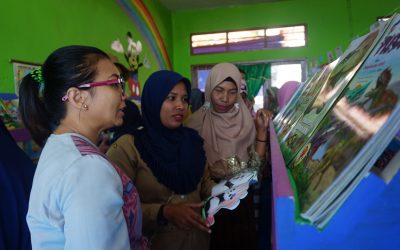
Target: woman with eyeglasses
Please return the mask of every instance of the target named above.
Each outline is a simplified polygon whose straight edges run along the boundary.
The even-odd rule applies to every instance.
[[[174,72],[166,70],[162,70],[154,73],[148,78],[144,86],[141,99],[142,119],[142,126],[128,134],[122,135],[108,150],[107,155],[127,172],[134,181],[141,199],[143,210],[143,233],[151,240],[151,250],[207,250],[209,246],[209,235],[210,231],[206,222],[200,215],[201,201],[200,190],[206,162],[202,139],[195,130],[182,126],[184,116],[188,110],[191,86],[189,80]]]
[[[30,72],[22,81],[19,92],[20,102],[19,107],[23,122],[35,141],[40,145],[44,145],[35,174],[30,199],[27,220],[31,235],[32,249],[147,249],[147,241],[141,234],[142,218],[140,202],[137,191],[131,180],[96,147],[97,139],[102,130],[122,124],[125,97],[123,82],[117,69],[106,53],[94,47],[80,46],[67,46],[56,50],[47,58],[42,67]]]

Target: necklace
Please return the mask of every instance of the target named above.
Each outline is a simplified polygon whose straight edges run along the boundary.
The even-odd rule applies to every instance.
[[[66,133],[74,133],[79,134],[79,135],[84,137],[88,140],[95,144],[97,143],[97,136],[88,134],[81,133],[79,130],[72,127],[68,126],[64,124],[60,124],[54,132],[55,134],[59,134],[60,135]]]
[[[63,124],[60,124],[58,128],[57,128],[55,132],[58,134],[67,133],[74,133],[81,134],[78,129],[73,128]]]

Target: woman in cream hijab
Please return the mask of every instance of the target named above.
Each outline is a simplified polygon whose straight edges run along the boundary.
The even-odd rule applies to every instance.
[[[267,132],[271,113],[264,109],[258,110],[254,121],[240,94],[241,74],[235,65],[228,63],[219,63],[212,68],[208,77],[205,92],[205,105],[188,118],[186,125],[197,130],[204,140],[204,148],[206,153],[207,163],[206,175],[216,182],[248,168],[255,168],[260,170],[266,158],[267,140]],[[249,194],[246,199],[242,200],[238,208],[232,211],[224,209],[219,211],[215,218],[215,223],[212,228],[211,243],[211,249],[256,249],[256,237],[254,212],[251,206],[251,198]],[[211,187],[207,187],[204,191],[205,196],[210,195]]]

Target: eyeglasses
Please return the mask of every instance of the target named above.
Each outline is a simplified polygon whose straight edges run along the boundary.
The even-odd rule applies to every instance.
[[[116,85],[120,84],[122,89],[122,95],[126,94],[125,93],[125,81],[122,77],[118,77],[120,78],[103,81],[95,82],[81,84],[76,87],[80,89],[83,88],[88,88],[102,86],[112,85]],[[62,98],[63,103],[64,102],[67,100],[68,100],[68,96],[66,95],[65,94]]]

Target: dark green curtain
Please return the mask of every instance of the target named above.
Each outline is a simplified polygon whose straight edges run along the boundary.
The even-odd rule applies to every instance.
[[[271,65],[268,63],[258,63],[260,64],[242,65],[237,65],[237,67],[245,72],[245,80],[247,84],[248,92],[248,97],[250,98],[255,97],[266,80],[271,79]]]

